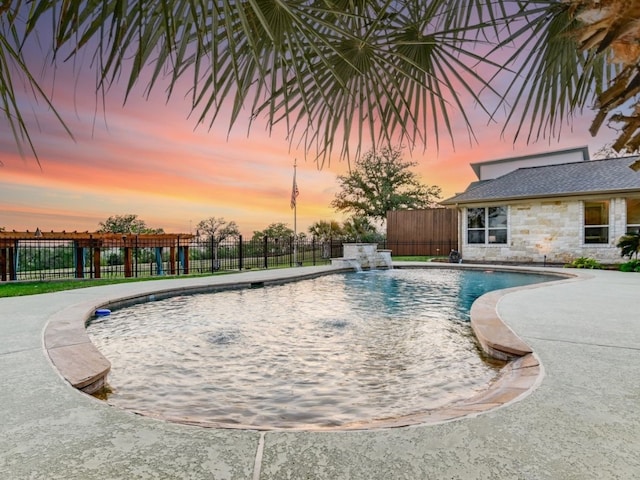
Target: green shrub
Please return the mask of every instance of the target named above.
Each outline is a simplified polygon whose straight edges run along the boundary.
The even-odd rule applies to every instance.
[[[619,269],[623,272],[639,272],[640,274],[640,260],[636,259],[630,261],[620,265]]]
[[[573,268],[594,269],[602,269],[603,267],[597,260],[587,257],[579,257],[574,260],[570,263],[565,265],[565,267]]]

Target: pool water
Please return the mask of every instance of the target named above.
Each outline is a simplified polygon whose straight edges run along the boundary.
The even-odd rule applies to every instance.
[[[515,273],[438,269],[396,269],[331,275],[275,286],[178,297],[136,305],[92,320],[87,330],[96,347],[113,363],[108,382],[113,390],[107,401],[116,406],[179,421],[192,421],[223,426],[240,426],[264,428],[301,428],[334,427],[399,417],[424,412],[483,391],[496,376],[501,365],[483,359],[469,324],[469,310],[473,301],[487,291],[548,280],[553,277]]]

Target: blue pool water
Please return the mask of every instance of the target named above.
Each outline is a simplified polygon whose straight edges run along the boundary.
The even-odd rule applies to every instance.
[[[113,390],[107,401],[120,407],[173,419],[226,425],[282,428],[335,427],[420,413],[468,397],[486,388],[501,366],[482,358],[469,324],[469,309],[474,300],[488,291],[558,278],[527,274],[439,269],[397,269],[331,275],[277,286],[178,297],[136,305],[93,320],[87,330],[93,342],[112,363],[109,382]]]

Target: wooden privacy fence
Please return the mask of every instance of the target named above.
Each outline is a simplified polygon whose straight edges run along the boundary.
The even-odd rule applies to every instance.
[[[386,248],[391,249],[394,256],[411,256],[416,255],[439,256],[448,256],[451,250],[458,249],[458,234],[457,211],[453,209],[437,208],[438,209],[387,211],[387,237]]]

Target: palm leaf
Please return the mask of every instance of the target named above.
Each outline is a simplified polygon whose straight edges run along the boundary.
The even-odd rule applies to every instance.
[[[16,26],[18,15],[22,7],[22,2],[16,2],[12,5],[9,1],[0,10],[0,110],[6,119],[19,151],[21,155],[24,155],[23,145],[26,144],[34,156],[39,166],[40,162],[38,155],[30,135],[28,126],[22,113],[20,102],[16,94],[17,90],[15,80],[18,79],[37,101],[42,101],[53,114],[72,139],[73,137],[69,129],[53,106],[48,96],[31,73],[23,57],[21,49],[23,42]]]
[[[227,103],[232,107],[227,121],[230,129],[246,110],[249,120],[264,115],[269,127],[284,121],[291,142],[300,142],[306,150],[315,149],[321,162],[339,146],[342,155],[349,155],[352,135],[356,135],[357,143],[388,144],[398,140],[427,142],[430,127],[454,136],[449,111],[460,111],[469,131],[472,127],[463,110],[464,101],[457,91],[458,87],[477,104],[483,104],[474,92],[491,88],[472,67],[486,60],[467,54],[466,42],[477,42],[485,28],[499,23],[504,7],[486,9],[486,1],[394,1],[256,0],[215,2],[152,0],[133,2],[122,0],[96,0],[85,2],[58,2],[41,0],[33,2],[28,33],[50,12],[56,23],[54,38],[57,53],[64,49],[70,56],[96,43],[95,59],[101,72],[99,88],[119,80],[126,73],[128,95],[146,70],[151,72],[146,88],[147,94],[162,80],[168,82],[167,93],[170,97],[182,76],[188,72],[193,78],[191,97],[199,122],[219,120],[219,113]],[[423,48],[422,56],[412,58],[407,52],[406,31],[415,30],[418,38],[411,41],[413,49]]]
[[[147,94],[162,84],[169,99],[185,75],[190,76],[192,109],[199,123],[226,122],[230,130],[244,114],[251,124],[261,117],[269,128],[283,122],[290,142],[314,153],[320,165],[337,150],[344,158],[355,152],[356,158],[367,143],[377,147],[402,142],[427,144],[434,137],[437,148],[442,136],[455,137],[454,118],[461,118],[472,142],[474,137],[468,108],[477,106],[490,121],[506,106],[508,125],[516,124],[516,138],[525,132],[528,140],[558,133],[563,122],[586,105],[614,74],[603,60],[603,54],[578,53],[575,36],[579,29],[570,3],[557,0],[430,0],[291,0],[221,0],[213,2],[202,0],[88,0],[84,2],[32,0],[23,35],[30,36],[42,20],[54,22],[53,41],[55,57],[67,58],[87,49],[94,49],[94,60],[100,72],[97,88],[103,90],[124,78],[127,97],[138,82],[145,80]],[[514,77],[502,92],[496,89],[506,74]],[[5,108],[18,108],[5,93]],[[506,47],[515,52],[504,63]],[[24,134],[26,128],[18,122],[13,125]],[[498,109],[487,108],[499,100]]]
[[[515,75],[505,92],[498,108],[507,107],[505,130],[510,124],[516,123],[515,139],[526,132],[528,142],[545,137],[559,136],[563,124],[576,112],[581,111],[593,97],[594,92],[602,89],[605,78],[611,75],[613,68],[606,64],[602,55],[595,56],[585,52],[579,52],[575,34],[580,25],[575,19],[567,2],[548,1],[526,1],[520,14],[514,15],[509,34],[495,48],[501,49],[510,44],[518,45],[513,54],[504,64],[514,68]]]

